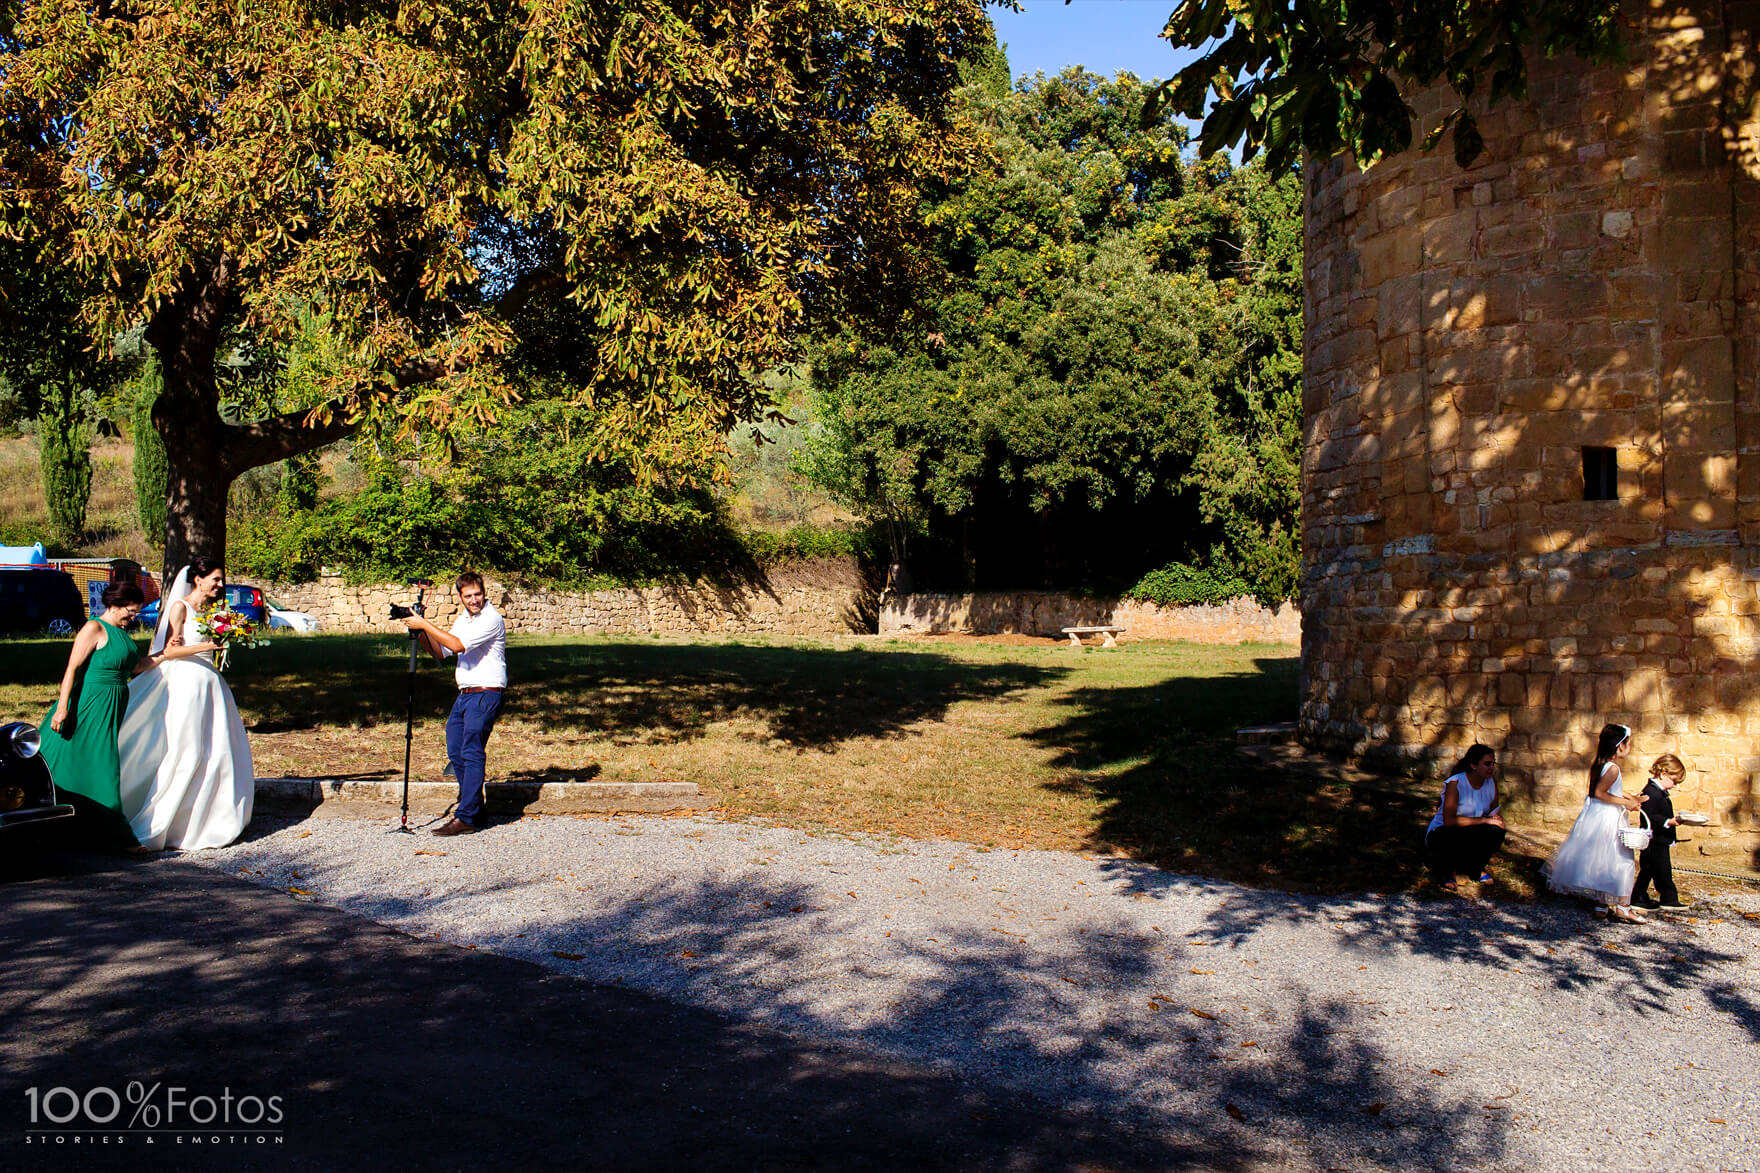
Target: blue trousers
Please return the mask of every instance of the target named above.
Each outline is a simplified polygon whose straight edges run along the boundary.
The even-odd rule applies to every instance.
[[[447,721],[446,734],[448,758],[459,784],[460,794],[455,813],[456,819],[475,827],[481,819],[486,759],[486,744],[498,715],[503,695],[499,690],[458,694]]]

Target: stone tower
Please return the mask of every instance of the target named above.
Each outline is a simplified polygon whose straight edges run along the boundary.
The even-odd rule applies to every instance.
[[[1445,152],[1408,152],[1361,172],[1346,158],[1311,169],[1307,202],[1302,736],[1309,744],[1431,769],[1477,740],[1499,749],[1510,801],[1528,818],[1567,823],[1581,806],[1598,728],[1613,720],[1637,731],[1627,775],[1642,779],[1658,752],[1675,752],[1689,767],[1677,804],[1715,819],[1694,841],[1705,853],[1754,852],[1760,839],[1760,120],[1752,100],[1760,3],[1629,2],[1628,61],[1594,68],[1574,59],[1534,60],[1530,99],[1483,113],[1487,155],[1464,171]],[[1441,91],[1417,95],[1427,131],[1448,107]]]

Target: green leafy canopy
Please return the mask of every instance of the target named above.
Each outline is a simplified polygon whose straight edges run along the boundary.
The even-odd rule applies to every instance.
[[[1295,580],[1300,394],[1300,186],[1295,180],[1188,158],[1184,131],[1169,118],[1141,121],[1152,88],[1126,74],[1110,80],[1074,69],[1009,90],[976,83],[964,93],[976,119],[990,128],[999,166],[952,186],[929,213],[950,280],[927,325],[908,331],[847,330],[826,338],[813,352],[816,439],[802,460],[803,471],[876,520],[928,539],[924,554],[959,548],[968,585],[1116,588],[1173,559],[1221,564],[1268,598],[1287,598]],[[917,581],[950,580],[949,553],[939,571],[918,561]]]
[[[1200,50],[1200,56],[1164,85],[1155,105],[1203,122],[1199,145],[1204,156],[1239,146],[1243,160],[1263,154],[1274,174],[1296,166],[1304,150],[1323,160],[1348,148],[1363,166],[1411,147],[1419,118],[1404,87],[1447,83],[1459,101],[1423,130],[1426,150],[1452,131],[1455,159],[1465,168],[1484,150],[1471,105],[1482,97],[1489,103],[1526,96],[1528,53],[1572,53],[1597,61],[1617,59],[1620,46],[1618,0],[1539,0],[1529,3],[1481,0],[1187,0],[1174,10],[1162,35],[1176,47]]]
[[[143,322],[165,378],[154,420],[167,441],[172,548],[224,548],[224,488],[243,471],[329,443],[366,418],[434,428],[490,420],[537,371],[562,373],[577,401],[596,404],[611,431],[665,414],[707,446],[766,405],[749,373],[788,358],[809,321],[902,310],[928,275],[918,197],[924,182],[958,173],[972,161],[975,143],[948,115],[960,61],[992,38],[980,0],[777,0],[381,0],[17,0],[0,6],[0,230],[70,277],[88,340]],[[297,337],[312,314],[322,317],[334,348],[308,399],[257,417],[222,418],[219,366],[241,335],[263,344]]]

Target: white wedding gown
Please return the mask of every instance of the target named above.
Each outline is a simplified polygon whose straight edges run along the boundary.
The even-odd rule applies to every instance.
[[[1620,843],[1618,831],[1629,823],[1627,808],[1601,801],[1589,795],[1567,838],[1542,869],[1550,888],[1561,893],[1583,896],[1605,904],[1622,905],[1629,904],[1635,878],[1635,854]],[[1622,779],[1617,777],[1608,789],[1610,794],[1623,797]],[[1610,762],[1603,769],[1603,775],[1616,766]]]
[[[254,768],[249,743],[231,689],[212,663],[212,652],[165,662],[135,677],[130,685],[128,706],[119,737],[121,805],[140,844],[151,850],[170,848],[189,850],[225,846],[238,838],[251,819],[254,800]],[[187,618],[182,629],[185,644],[204,640],[195,619]]]

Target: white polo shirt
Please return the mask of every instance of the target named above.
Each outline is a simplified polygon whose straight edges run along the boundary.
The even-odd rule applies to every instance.
[[[475,617],[463,610],[449,631],[464,644],[464,650],[459,654],[455,676],[458,688],[477,687],[506,687],[507,681],[505,624],[503,618],[492,604],[486,602]],[[454,654],[448,649],[443,649],[448,656]]]

